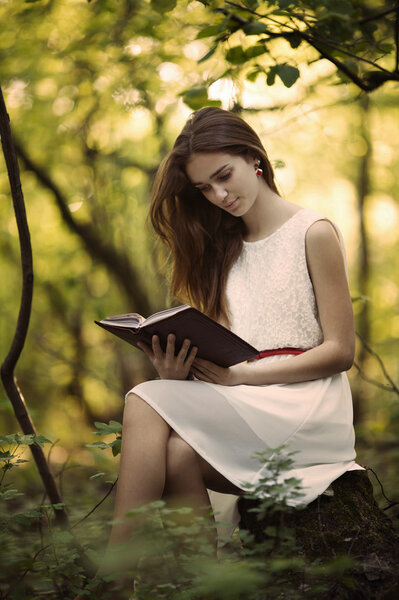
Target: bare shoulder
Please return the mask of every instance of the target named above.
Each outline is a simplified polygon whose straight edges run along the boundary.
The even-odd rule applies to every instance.
[[[346,281],[346,272],[343,251],[338,236],[338,234],[332,223],[326,220],[320,220],[312,224],[307,231],[305,242],[307,266],[314,284],[316,280],[325,281],[326,278],[341,278]]]
[[[341,245],[338,236],[338,234],[332,223],[326,220],[319,220],[312,224],[307,231],[305,241],[307,258],[315,257],[315,255],[320,257],[328,255],[334,255],[338,257],[343,258]]]
[[[324,219],[313,222],[308,229],[306,235],[306,241],[312,243],[310,244],[334,242],[334,245],[339,244],[339,240],[337,232],[333,225],[330,221]]]

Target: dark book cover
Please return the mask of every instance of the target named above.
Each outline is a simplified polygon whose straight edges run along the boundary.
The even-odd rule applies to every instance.
[[[229,330],[191,306],[183,305],[173,309],[168,309],[152,315],[146,319],[135,313],[108,317],[95,323],[136,347],[139,340],[151,346],[152,335],[158,335],[162,349],[165,350],[168,333],[173,333],[176,337],[175,345],[177,353],[186,338],[190,339],[192,346],[198,346],[197,356],[215,363],[225,368],[252,358],[258,354],[258,350]]]

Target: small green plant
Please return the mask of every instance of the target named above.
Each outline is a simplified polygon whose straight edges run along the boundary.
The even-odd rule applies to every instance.
[[[92,433],[98,436],[102,436],[110,434],[115,434],[115,439],[110,442],[99,441],[91,443],[86,445],[87,447],[96,448],[103,450],[111,448],[113,456],[117,456],[121,452],[122,430],[122,424],[116,421],[111,420],[108,424],[100,422],[95,422],[94,424],[97,430]]]
[[[263,472],[256,485],[246,487],[245,500],[254,503],[248,512],[261,522],[267,521],[266,536],[260,541],[247,531],[237,531],[228,551],[217,558],[215,550],[215,530],[210,514],[201,516],[188,507],[170,507],[161,500],[128,512],[128,517],[135,521],[133,533],[127,543],[106,552],[99,535],[105,524],[96,513],[97,504],[68,531],[53,527],[53,506],[41,503],[26,508],[29,500],[5,479],[10,471],[25,462],[21,451],[32,443],[50,443],[44,436],[0,436],[0,563],[0,600],[45,599],[56,600],[63,598],[72,600],[78,593],[87,600],[132,597],[134,580],[134,600],[298,600],[305,597],[320,599],[333,579],[345,579],[349,561],[338,558],[325,565],[315,562],[309,565],[297,552],[293,533],[285,523],[286,516],[294,510],[290,505],[299,502],[302,494],[299,481],[286,475],[292,464],[292,456],[280,448],[257,455]],[[103,449],[110,448],[114,456],[120,453],[122,428],[120,422],[95,423],[97,436],[114,436],[112,440],[93,442],[89,447]],[[97,566],[107,561],[108,575],[100,578],[88,575],[86,558]],[[130,583],[124,583],[116,596],[109,586],[117,587],[122,571]],[[84,533],[79,529],[83,520],[86,524]],[[89,479],[94,480],[104,474],[97,473]],[[82,552],[75,537],[81,537]]]
[[[17,433],[8,435],[0,435],[0,501],[9,500],[13,499],[22,494],[14,489],[10,488],[11,484],[4,483],[5,478],[9,471],[23,463],[29,462],[28,460],[21,458],[26,446],[30,446],[34,444],[38,444],[42,447],[51,441],[41,435],[23,435]]]

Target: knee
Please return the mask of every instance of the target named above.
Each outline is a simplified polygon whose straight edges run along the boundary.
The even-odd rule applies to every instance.
[[[142,427],[148,422],[149,423],[160,419],[159,415],[156,412],[148,403],[135,393],[129,392],[126,397],[126,399],[123,416],[123,428],[124,430],[135,426]]]
[[[197,462],[197,458],[196,453],[190,445],[182,439],[179,435],[172,431],[167,444],[166,461],[166,471],[167,479],[171,481],[172,480],[181,478],[183,474],[189,468],[191,469]]]

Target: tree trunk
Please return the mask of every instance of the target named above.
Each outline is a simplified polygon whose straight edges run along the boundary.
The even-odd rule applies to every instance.
[[[37,434],[22,394],[18,387],[14,373],[15,367],[24,346],[30,319],[33,290],[33,264],[29,230],[26,215],[17,159],[10,129],[9,118],[0,86],[0,132],[3,150],[8,173],[19,235],[22,267],[22,288],[20,308],[15,332],[10,349],[1,367],[1,376],[4,387],[13,407],[15,415],[24,434]],[[55,515],[58,522],[64,524],[68,522],[67,514],[62,505],[62,500],[42,448],[37,444],[32,444],[30,448],[41,477],[45,489],[51,503],[55,505],[60,505],[55,511]]]
[[[256,513],[250,511],[259,501],[240,498],[239,509],[241,517],[240,528],[248,530],[255,536],[256,543],[268,540],[267,528],[284,526],[292,529],[296,545],[296,553],[305,558],[307,562],[318,560],[324,562],[340,556],[350,556],[353,560],[353,565],[348,571],[346,581],[341,577],[340,582],[332,582],[329,590],[318,595],[318,600],[367,600],[378,599],[397,582],[399,562],[399,537],[394,531],[391,521],[377,505],[374,499],[372,486],[366,472],[357,470],[347,472],[332,483],[327,493],[323,494],[303,509],[291,509],[287,512],[276,512],[262,520],[258,520]],[[349,586],[344,582],[351,580]]]
[[[370,177],[370,167],[372,155],[372,144],[370,134],[369,116],[370,98],[365,93],[360,99],[360,129],[359,133],[362,137],[366,146],[364,155],[359,159],[357,182],[357,203],[359,222],[359,245],[357,267],[357,284],[359,295],[365,299],[360,301],[361,306],[356,319],[356,329],[360,339],[360,343],[357,354],[357,365],[361,372],[364,372],[367,355],[367,351],[361,340],[370,341],[369,285],[371,273],[370,274],[369,241],[365,218],[365,213],[368,196],[371,190]],[[364,390],[364,383],[358,374],[353,386],[354,422],[359,423],[363,421],[365,412],[364,401],[366,394]]]

